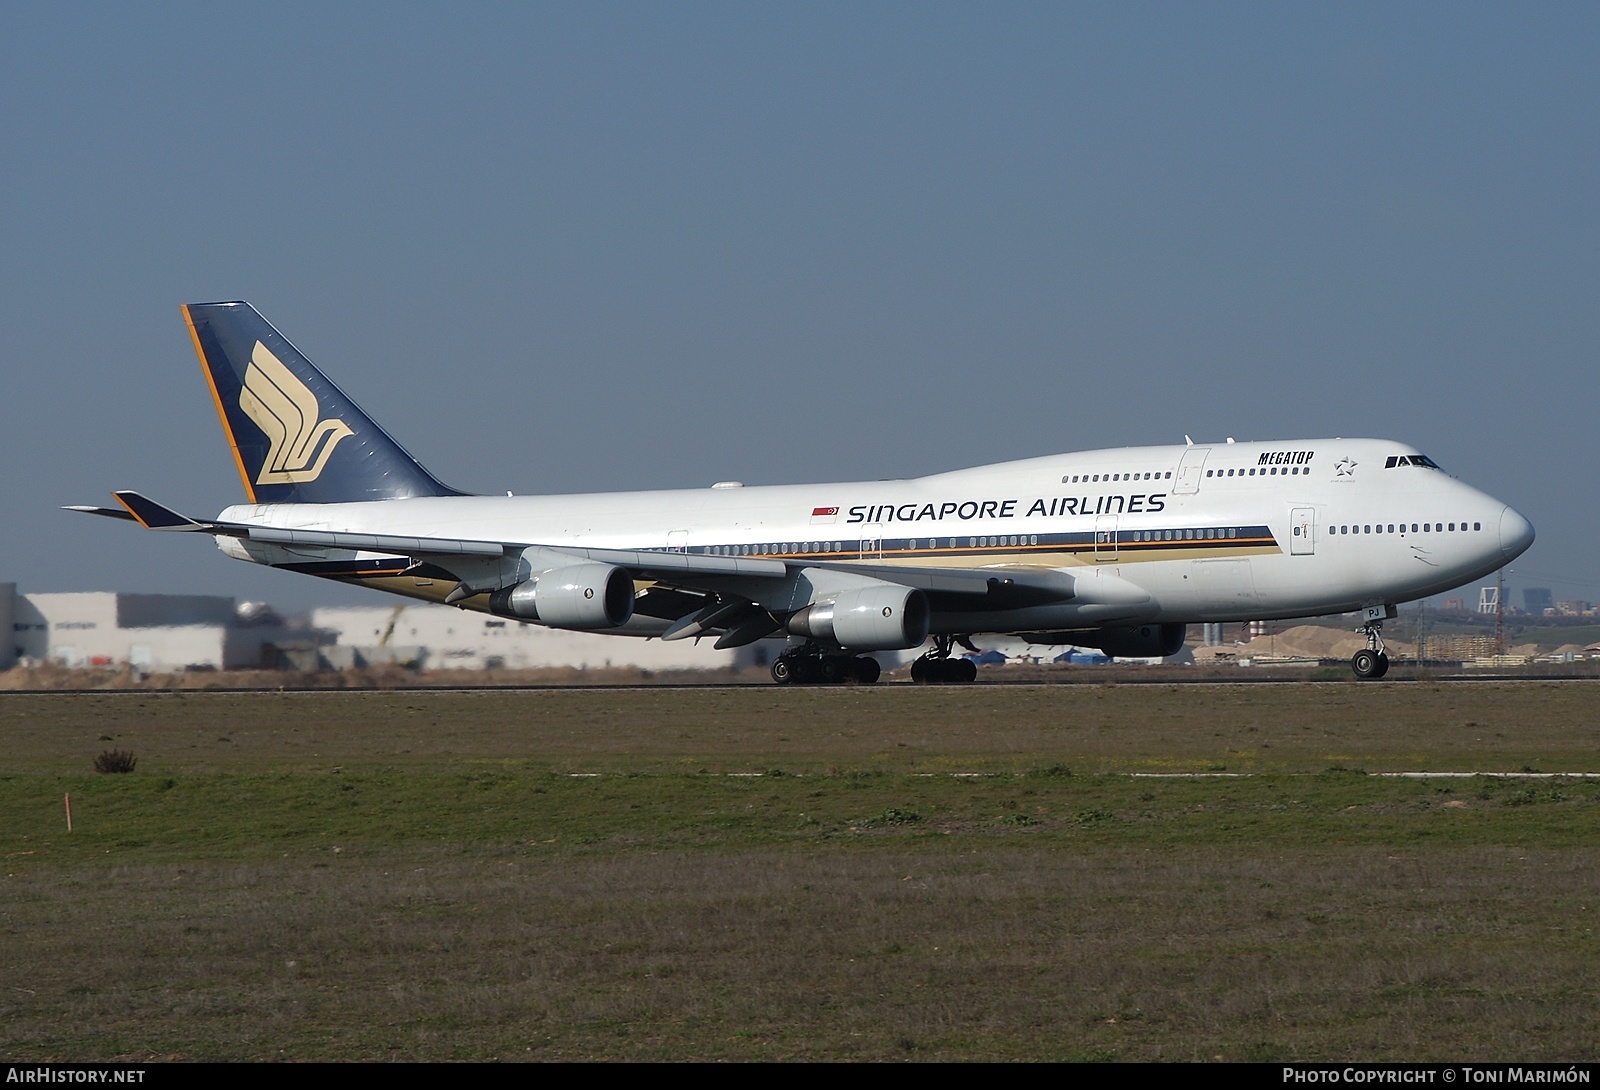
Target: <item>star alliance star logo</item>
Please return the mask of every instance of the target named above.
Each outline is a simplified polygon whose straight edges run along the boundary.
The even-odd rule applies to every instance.
[[[1348,457],[1345,457],[1335,464],[1336,477],[1348,477],[1353,476],[1353,471],[1358,463]]]
[[[270,445],[256,484],[290,484],[317,480],[337,444],[354,433],[341,419],[320,420],[316,395],[258,340],[244,378],[238,405],[269,439]]]

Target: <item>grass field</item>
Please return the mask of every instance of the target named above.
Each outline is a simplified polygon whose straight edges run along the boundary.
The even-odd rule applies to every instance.
[[[10,1059],[1363,1059],[1594,1060],[1600,1052],[1595,914],[1600,911],[1600,783],[1560,774],[1600,771],[1600,686],[1579,683],[646,690],[434,693],[0,695],[0,828],[6,860],[0,908],[0,1050]],[[95,775],[92,759],[112,747],[138,755],[133,774]],[[1375,773],[1418,770],[1520,774],[1460,779],[1396,779]],[[62,798],[71,792],[75,831],[66,834]]]

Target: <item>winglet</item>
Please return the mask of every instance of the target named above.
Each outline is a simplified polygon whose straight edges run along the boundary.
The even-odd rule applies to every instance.
[[[209,527],[161,505],[134,491],[124,490],[114,492],[113,496],[127,511],[132,518],[148,529],[176,531],[204,531]]]

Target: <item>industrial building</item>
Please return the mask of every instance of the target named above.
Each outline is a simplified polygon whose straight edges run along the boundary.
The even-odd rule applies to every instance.
[[[391,664],[420,669],[630,668],[657,671],[723,669],[766,665],[782,650],[782,641],[764,641],[738,650],[714,650],[711,639],[668,642],[562,631],[452,608],[427,604],[315,609],[307,623],[289,624],[262,603],[238,603],[229,597],[108,592],[18,594],[14,583],[0,583],[0,633],[10,632],[12,639],[0,641],[0,667],[52,664],[72,668],[131,668],[142,673],[269,668],[310,670],[356,668]]]
[[[425,669],[639,668],[655,671],[721,669],[768,664],[782,649],[782,641],[763,641],[740,649],[714,650],[712,639],[665,642],[560,630],[438,605],[405,604],[389,607],[320,608],[312,611],[310,627],[322,635],[321,657],[330,665],[342,667],[399,663]]]
[[[51,663],[71,667],[129,667],[154,673],[190,669],[235,669],[260,667],[268,657],[266,648],[293,635],[275,613],[256,604],[237,605],[233,597],[141,594],[106,592],[18,594],[15,583],[0,583],[0,632],[10,632],[12,639],[0,642],[0,670],[16,665]]]

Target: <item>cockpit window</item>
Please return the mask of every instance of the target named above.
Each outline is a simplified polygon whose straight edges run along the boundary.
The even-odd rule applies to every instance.
[[[1425,455],[1394,456],[1386,457],[1385,468],[1394,468],[1398,466],[1415,466],[1438,470],[1439,466]]]

